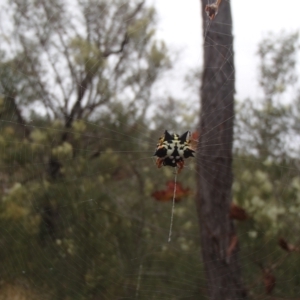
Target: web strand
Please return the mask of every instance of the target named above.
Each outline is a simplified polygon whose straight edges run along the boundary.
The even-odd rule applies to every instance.
[[[138,276],[136,290],[135,298],[138,299],[140,286],[141,276],[142,271],[143,267],[142,263],[141,265],[140,263]]]
[[[177,167],[176,169],[174,179],[174,190],[172,202],[172,210],[171,215],[170,228],[169,233],[168,242],[171,242],[172,231],[173,225],[173,221],[175,206],[176,190],[177,180],[177,176],[178,172],[177,171]]]

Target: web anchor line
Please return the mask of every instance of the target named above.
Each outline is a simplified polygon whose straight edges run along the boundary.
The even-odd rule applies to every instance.
[[[178,168],[176,166],[175,170],[174,183],[174,190],[172,202],[172,208],[171,215],[170,228],[169,233],[168,242],[171,242],[172,231],[173,225],[173,220],[175,208],[176,189],[177,183]]]
[[[144,265],[140,264],[139,269],[138,278],[137,282],[136,291],[135,298],[138,299],[140,286],[141,277],[143,266]]]

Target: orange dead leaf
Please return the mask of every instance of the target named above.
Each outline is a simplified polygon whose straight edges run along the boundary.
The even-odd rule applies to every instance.
[[[175,187],[175,182],[171,181],[168,181],[166,184],[166,189],[164,190],[154,191],[151,196],[155,198],[158,201],[163,202],[167,202],[172,201],[174,193]],[[176,191],[175,198],[175,202],[179,202],[185,197],[189,196],[190,194],[191,193],[189,188],[183,188],[180,182],[177,182],[176,185]]]
[[[247,220],[249,218],[248,215],[244,209],[233,203],[231,203],[229,217],[236,220],[241,221]]]
[[[170,197],[169,193],[165,192],[167,191],[161,190],[160,191],[156,191],[151,194],[151,196],[155,198],[157,201],[164,202],[168,202],[170,201]]]

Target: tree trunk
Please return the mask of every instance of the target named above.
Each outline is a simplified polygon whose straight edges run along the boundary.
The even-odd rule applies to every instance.
[[[230,204],[232,200],[231,188],[232,184],[232,147],[233,141],[235,76],[234,75],[232,21],[229,1],[223,1],[219,9],[218,15],[209,24],[205,11],[207,0],[202,0],[204,43],[204,66],[201,91],[200,138],[197,158],[198,162],[198,192],[196,201],[199,219],[202,249],[202,256],[206,274],[209,298],[215,300],[246,299],[246,292],[242,284],[240,268],[238,260],[238,242],[233,221],[229,217]]]

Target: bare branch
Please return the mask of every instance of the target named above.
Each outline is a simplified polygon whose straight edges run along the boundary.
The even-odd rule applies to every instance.
[[[30,133],[30,131],[25,120],[22,115],[20,110],[16,102],[16,95],[12,94],[14,95],[7,95],[6,98],[12,104],[14,112],[15,112],[17,119],[18,124],[20,124],[24,129],[24,133],[26,137],[29,137]]]
[[[109,50],[104,52],[103,57],[106,58],[113,54],[117,54],[122,53],[126,44],[128,43],[129,39],[127,32],[124,35],[124,37],[121,43],[120,49],[116,50]]]
[[[121,44],[121,46],[119,50],[106,50],[103,55],[105,57],[107,57],[111,55],[112,54],[117,54],[122,53],[126,44],[128,43],[129,39],[127,32],[127,28],[129,24],[130,24],[133,19],[138,13],[142,8],[145,2],[146,1],[143,1],[139,3],[136,8],[128,18],[126,21],[126,26],[125,30],[126,30],[122,41]]]
[[[33,62],[29,53],[30,53],[29,49],[27,47],[24,37],[20,36],[20,42],[23,48],[24,53],[28,59],[28,60],[30,64],[31,71],[32,71],[36,80],[36,82],[40,88],[42,93],[42,97],[44,101],[45,106],[49,109],[50,109],[52,113],[56,116],[57,116],[56,109],[55,109],[49,96],[50,93],[47,90],[44,84],[41,79],[39,72],[36,70],[35,63]],[[53,94],[51,92],[52,99],[56,99],[57,103],[59,101],[57,97]],[[29,75],[28,79],[31,83],[33,87],[35,84],[31,79]]]
[[[83,112],[81,107],[81,103],[84,97],[86,91],[92,82],[95,75],[95,72],[91,73],[89,72],[80,83],[78,86],[77,93],[77,99],[70,113],[67,117],[65,127],[68,128],[70,127],[76,116],[82,115]],[[127,27],[119,49],[117,50],[108,50],[104,51],[103,56],[105,58],[106,58],[113,54],[119,54],[123,52],[125,47],[129,40],[129,38],[127,32]],[[142,8],[145,2],[146,1],[143,1],[138,4],[136,8],[133,12],[129,17],[126,24],[126,28],[131,21]],[[63,140],[67,139],[67,135],[66,132],[63,136]],[[101,102],[97,103],[92,106],[96,105],[96,107],[102,104]],[[61,41],[63,40],[61,36],[60,37]],[[104,103],[107,101],[103,102]]]

